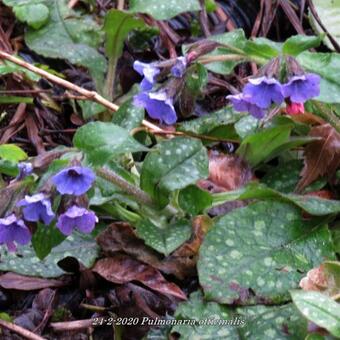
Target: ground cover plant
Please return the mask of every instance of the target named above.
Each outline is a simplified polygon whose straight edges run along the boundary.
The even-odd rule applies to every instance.
[[[340,4],[335,1],[314,1],[170,0],[96,0],[1,0],[0,5],[0,339],[302,339],[335,339],[340,337],[340,231],[339,227],[340,133],[340,59],[339,32]]]

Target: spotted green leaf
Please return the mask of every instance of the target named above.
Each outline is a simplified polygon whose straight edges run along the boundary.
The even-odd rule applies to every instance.
[[[240,329],[241,339],[264,340],[262,339],[285,340],[287,339],[296,340],[304,339],[307,334],[307,322],[300,314],[296,307],[291,303],[280,306],[263,306],[259,305],[250,307],[238,308],[236,310],[239,314],[247,320],[245,325],[246,326]]]
[[[188,0],[184,1],[180,0],[130,0],[130,11],[134,13],[146,13],[152,16],[158,20],[164,20],[169,19],[183,12],[196,11],[200,10],[200,5],[199,0]]]
[[[267,185],[267,186],[283,193],[288,193],[293,192],[300,178],[300,174],[303,164],[300,160],[293,160],[282,164],[281,164],[274,169],[272,169],[262,178],[262,182]]]
[[[143,164],[141,175],[141,188],[145,191],[149,193],[154,200],[160,207],[164,207],[169,201],[169,194],[175,190],[182,189],[187,186],[194,183],[198,180],[208,176],[208,161],[207,152],[199,140],[179,137],[164,141],[158,144],[147,156]]]
[[[244,138],[249,135],[254,133],[259,124],[259,120],[250,115],[248,115],[246,116],[241,118],[235,125],[235,129],[238,135],[242,138]]]
[[[75,146],[85,153],[93,164],[102,164],[111,159],[116,155],[128,152],[147,151],[148,149],[141,144],[137,142],[134,138],[129,135],[129,132],[121,127],[111,123],[99,122],[91,122],[78,129],[74,137],[73,142]]]
[[[69,8],[67,0],[52,0],[45,3],[50,13],[48,22],[38,30],[31,28],[25,33],[25,40],[29,48],[39,54],[49,58],[65,59],[74,64],[88,68],[92,76],[95,80],[99,89],[102,85],[106,68],[106,60],[96,49],[102,40],[100,28],[91,16],[81,15],[77,12]]]
[[[308,291],[294,290],[290,292],[294,303],[299,310],[306,318],[314,323],[319,326],[328,330],[332,335],[336,337],[340,337],[340,304],[336,302],[329,297],[319,292],[313,291]]]
[[[225,339],[236,340],[240,339],[237,328],[229,325],[218,325],[219,322],[226,322],[233,319],[233,310],[228,307],[220,305],[215,302],[207,302],[203,300],[201,292],[198,291],[191,294],[189,300],[180,304],[175,313],[175,316],[178,321],[178,325],[176,325],[172,328],[172,332],[176,332],[180,334],[180,339],[186,340],[197,339]],[[190,320],[191,324],[187,325],[181,325],[179,320]],[[217,324],[208,324],[209,321],[212,322],[216,322]],[[198,324],[205,321],[207,324]]]
[[[207,135],[208,134],[218,127],[224,126],[235,123],[240,118],[240,114],[234,111],[233,111],[231,107],[226,107],[220,110],[200,117],[192,120],[186,121],[180,124],[178,128],[179,131],[189,132],[197,134],[203,134]]]
[[[196,186],[191,185],[186,188],[180,191],[178,197],[178,201],[181,208],[185,211],[194,216],[199,214],[203,212],[206,208],[211,207],[213,199],[210,193],[204,190],[203,190]]]
[[[187,221],[183,220],[170,225],[166,225],[161,227],[156,225],[148,220],[143,220],[136,224],[136,229],[138,236],[144,240],[146,244],[161,253],[168,255],[190,238],[191,234],[191,227]]]
[[[114,114],[111,122],[122,127],[129,131],[139,126],[144,118],[144,109],[133,105],[132,100],[128,100],[130,101],[127,101],[122,105],[120,107]]]
[[[222,303],[231,303],[248,304],[264,300],[273,303],[277,303],[289,300],[289,289],[298,287],[299,282],[308,270],[319,265],[326,259],[334,259],[334,253],[330,233],[326,225],[313,225],[303,220],[300,210],[288,204],[267,201],[255,203],[243,208],[237,209],[219,219],[214,227],[208,233],[201,247],[198,265],[199,280],[207,298]],[[249,292],[250,288],[254,295]]]
[[[42,261],[36,255],[32,245],[23,246],[19,246],[15,253],[9,251],[3,246],[0,247],[1,257],[0,266],[0,270],[15,272],[23,275],[43,277],[48,278],[57,277],[66,273],[56,264],[61,260],[68,256],[77,258],[84,266],[88,268],[92,266],[99,253],[99,249],[94,239],[90,236],[77,233],[74,233],[63,242],[54,248],[52,250]]]

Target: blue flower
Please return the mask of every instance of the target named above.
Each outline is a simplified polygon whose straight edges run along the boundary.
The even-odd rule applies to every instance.
[[[52,177],[52,181],[56,187],[57,191],[61,194],[67,194],[72,195],[79,196],[85,193],[89,190],[93,183],[95,179],[95,175],[93,171],[89,168],[78,166],[74,166],[62,170]]]
[[[60,215],[57,223],[57,227],[63,234],[67,236],[72,233],[74,229],[78,229],[80,231],[84,233],[90,233],[94,229],[95,225],[98,221],[98,219],[94,212],[88,210],[74,205],[67,210],[64,214]]]
[[[319,96],[320,92],[320,76],[313,74],[304,74],[306,75],[294,76],[290,79],[288,83],[283,86],[283,92],[285,98],[289,97],[291,102],[299,103],[303,103],[312,98]]]
[[[29,243],[31,239],[31,232],[25,224],[23,220],[17,218],[14,213],[4,218],[0,219],[0,244],[6,244],[10,252],[11,251],[15,251],[16,247],[15,242],[21,245],[25,245]]]
[[[158,119],[161,123],[163,122],[169,125],[173,124],[177,121],[177,117],[176,112],[173,105],[173,99],[167,95],[167,92],[163,90],[156,92],[142,92],[136,95],[133,102],[135,106],[141,107],[145,108],[149,116],[154,119]]]
[[[24,199],[20,200],[16,205],[23,208],[23,213],[25,220],[33,222],[42,221],[44,224],[49,225],[55,216],[52,210],[50,201],[43,193],[39,193],[32,196],[26,195]]]
[[[16,179],[19,180],[20,180],[30,175],[33,171],[33,167],[31,163],[27,162],[21,162],[19,163],[18,164],[19,174]]]
[[[282,85],[276,79],[272,78],[264,77],[259,77],[261,78],[250,79],[248,84],[243,88],[243,94],[250,99],[246,99],[253,104],[256,104],[259,108],[266,109],[270,107],[274,102],[278,105],[282,103],[284,99]]]
[[[260,119],[264,117],[265,113],[264,109],[261,108],[257,106],[257,105],[250,102],[250,96],[247,96],[242,93],[239,93],[241,94],[227,96],[227,100],[228,98],[232,103],[235,110],[241,112],[248,112],[253,116],[258,119]]]
[[[134,70],[144,77],[140,85],[141,90],[143,91],[147,91],[151,90],[156,81],[156,77],[160,72],[159,68],[156,67],[155,64],[151,63],[144,63],[139,61],[135,61],[133,65]]]
[[[175,63],[171,69],[171,72],[173,76],[178,78],[182,78],[185,72],[187,65],[187,61],[185,57],[178,57]]]

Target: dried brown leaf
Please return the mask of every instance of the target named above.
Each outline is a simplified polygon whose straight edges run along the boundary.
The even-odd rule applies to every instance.
[[[59,280],[53,279],[47,279],[35,277],[25,276],[10,272],[8,272],[0,276],[0,287],[7,289],[14,289],[18,290],[27,291],[49,288],[62,287],[67,285],[69,281],[68,279]]]
[[[174,296],[185,301],[186,296],[182,290],[175,284],[167,281],[158,270],[152,267],[134,259],[126,255],[118,254],[112,257],[99,260],[94,266],[93,271],[97,273],[105,279],[114,283],[121,284],[127,283],[133,281],[137,281],[154,290],[163,294]]]
[[[312,128],[309,134],[312,137],[318,137],[321,139],[312,142],[306,146],[304,154],[305,158],[305,164],[300,175],[302,177],[297,186],[297,191],[299,192],[319,177],[326,175],[331,179],[340,165],[340,134],[329,124],[324,124]]]

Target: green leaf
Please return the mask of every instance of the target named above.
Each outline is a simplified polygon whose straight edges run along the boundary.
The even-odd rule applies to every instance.
[[[178,202],[181,208],[186,212],[194,216],[199,214],[203,212],[206,208],[211,207],[213,199],[210,193],[197,187],[198,186],[191,185],[180,191],[178,198]]]
[[[230,107],[225,107],[213,113],[212,112],[198,118],[180,123],[178,127],[179,131],[195,133],[196,134],[208,134],[218,127],[224,126],[235,123],[242,116],[236,112]]]
[[[49,8],[44,4],[48,1],[44,0],[3,0],[5,5],[13,7],[13,10],[18,20],[27,24],[35,29],[38,29],[46,23],[48,19],[49,15]]]
[[[14,162],[18,162],[27,159],[28,157],[24,150],[21,149],[21,148],[14,144],[3,144],[1,145],[0,146],[0,158],[7,160],[13,161]]]
[[[55,247],[64,241],[66,237],[57,229],[54,225],[48,226],[38,223],[37,228],[35,232],[32,237],[32,245],[34,249],[36,256],[42,261],[51,251]]]
[[[283,53],[287,55],[295,56],[295,57],[304,51],[309,49],[311,48],[318,47],[322,41],[323,37],[323,35],[315,36],[297,35],[291,37],[284,42],[283,47]]]
[[[233,211],[219,219],[213,228],[207,234],[200,249],[200,255],[198,265],[199,281],[204,290],[206,298],[222,303],[252,304],[264,300],[268,303],[280,303],[289,300],[289,289],[297,288],[300,280],[307,271],[321,264],[325,258],[334,259],[330,234],[327,226],[323,225],[314,226],[303,220],[300,210],[290,205],[276,202],[259,202]],[[250,289],[256,295],[251,294]]]
[[[91,122],[78,129],[73,140],[74,145],[85,153],[88,157],[90,162],[97,165],[102,164],[111,159],[116,155],[128,152],[147,151],[148,149],[141,144],[137,142],[134,138],[129,135],[128,131],[112,123],[96,122]]]
[[[310,72],[318,74],[321,76],[320,89],[320,96],[316,98],[317,100],[328,103],[340,103],[340,55],[337,53],[320,53],[304,52],[298,56],[297,59],[303,68]]]
[[[214,35],[208,39],[219,43],[228,45],[240,50],[242,52],[246,45],[247,41],[243,29],[236,29],[234,31],[218,35]],[[233,70],[235,66],[245,61],[241,59],[238,61],[232,61],[212,62],[206,65],[206,68],[211,71],[220,74],[230,74]],[[227,47],[222,46],[217,48],[211,53],[207,54],[207,56],[214,56],[230,54],[235,54],[235,51]]]
[[[41,260],[37,257],[33,248],[31,245],[19,246],[15,253],[9,252],[3,246],[1,254],[0,270],[15,272],[23,275],[50,278],[59,276],[66,273],[58,267],[57,263],[61,260],[68,256],[76,258],[86,267],[90,268],[99,254],[99,248],[94,240],[90,235],[86,235],[75,232],[74,234],[70,236],[63,242],[54,248],[52,250],[47,257]]]
[[[314,0],[313,4],[320,19],[322,23],[327,30],[337,42],[339,45],[340,43],[340,0]],[[310,22],[315,32],[319,34],[324,34],[324,30],[323,30],[315,19],[310,10],[309,11],[309,16]],[[334,46],[326,35],[324,40],[326,44],[330,49],[334,50]]]
[[[8,322],[13,322],[12,317],[8,314],[4,312],[0,312],[0,319]]]
[[[150,194],[154,201],[158,203],[160,207],[164,207],[169,201],[169,194],[175,190],[182,189],[187,186],[194,183],[198,180],[208,176],[208,158],[206,149],[202,145],[201,141],[183,137],[179,137],[164,141],[157,145],[146,157],[143,164],[141,175],[141,188],[145,191]]]
[[[108,109],[103,106],[95,102],[86,100],[79,100],[77,101],[82,110],[82,116],[85,120],[89,120],[89,119],[94,117],[100,113],[104,112]]]
[[[135,29],[145,27],[144,21],[136,18],[131,14],[116,9],[112,9],[108,11],[105,17],[104,30],[106,34],[106,45],[105,47],[107,56],[110,57],[117,58],[121,55],[123,48],[124,42],[130,32]]]
[[[138,236],[144,240],[146,244],[154,249],[159,252],[167,256],[181,245],[190,238],[192,229],[186,220],[179,221],[174,224],[170,225],[166,225],[165,227],[161,228],[157,226],[148,220],[142,220],[136,225],[136,229]]]
[[[240,329],[241,336],[240,339],[255,339],[259,340],[266,339],[285,340],[290,339],[295,340],[304,339],[307,334],[307,322],[300,314],[296,307],[291,303],[280,306],[262,306],[260,305],[242,308],[237,308],[236,310],[240,315],[246,319],[246,323],[244,327]]]
[[[258,38],[251,40],[247,41],[244,51],[249,57],[256,58],[260,58],[260,60],[264,63],[268,61],[273,58],[278,57],[281,52],[282,49],[281,44],[277,43],[265,38]]]
[[[214,302],[209,302],[203,301],[201,292],[198,291],[191,294],[189,301],[180,303],[175,313],[175,316],[178,321],[182,320],[191,321],[189,325],[185,324],[181,325],[180,322],[172,328],[172,332],[176,332],[180,334],[180,339],[186,340],[199,339],[221,339],[236,340],[240,339],[238,332],[238,328],[227,325],[227,321],[232,320],[233,316],[233,312],[232,309],[218,304]],[[226,325],[210,324],[209,326],[208,322],[213,320],[216,321],[226,322]],[[205,322],[208,324],[199,324]]]
[[[311,215],[322,216],[332,214],[336,214],[340,212],[340,202],[337,200],[329,200],[314,196],[290,194],[281,193],[270,188],[262,184],[254,182],[255,183],[250,183],[245,187],[241,189],[213,195],[215,203],[221,203],[229,201],[238,200],[260,199],[263,200],[276,200],[293,204],[304,210]],[[216,196],[217,202],[215,199]]]
[[[275,153],[279,147],[288,142],[290,134],[292,127],[291,125],[282,125],[280,126],[266,129],[255,134],[249,136],[244,139],[237,150],[237,154],[247,160],[251,166],[255,166],[263,161],[268,160],[271,155]]]
[[[254,117],[250,115],[247,115],[243,117],[235,124],[235,129],[237,133],[242,139],[251,134],[255,133],[256,130],[259,124],[259,120]]]
[[[120,107],[114,114],[112,119],[112,123],[116,124],[129,131],[139,126],[144,118],[144,109],[136,106],[132,104],[132,100],[128,100],[130,101],[127,101],[122,105]]]
[[[293,192],[300,178],[300,173],[304,164],[299,160],[293,160],[282,164],[281,164],[273,169],[270,169],[267,174],[263,177],[261,181],[269,187],[280,192],[284,193],[288,193]]]
[[[0,65],[0,75],[4,75],[8,74],[15,73],[15,72],[24,74],[27,78],[31,80],[36,82],[39,81],[40,77],[34,73],[20,66],[15,64],[8,61],[2,60],[2,62]],[[16,56],[16,57],[20,59],[20,57]]]
[[[134,13],[147,13],[153,17],[157,20],[166,20],[171,18],[181,13],[185,12],[194,11],[198,11],[201,9],[200,5],[199,0],[185,0],[187,1],[179,0],[170,0],[172,1],[164,0],[130,0],[130,11]]]
[[[319,326],[329,331],[332,335],[336,337],[340,337],[340,305],[329,297],[319,292],[309,291],[294,290],[290,292],[294,303],[299,310],[306,318],[314,323]]]
[[[0,173],[13,177],[15,177],[19,175],[19,170],[17,164],[17,162],[10,161],[8,160],[0,159]]]
[[[82,16],[77,12],[69,8],[67,0],[52,0],[46,3],[50,12],[50,17],[48,23],[38,30],[29,29],[25,35],[25,41],[29,48],[39,54],[49,58],[65,59],[74,64],[88,68],[92,76],[96,82],[98,88],[103,85],[104,74],[106,70],[106,59],[96,50],[101,40],[100,29],[97,23],[93,20],[91,16]]]

